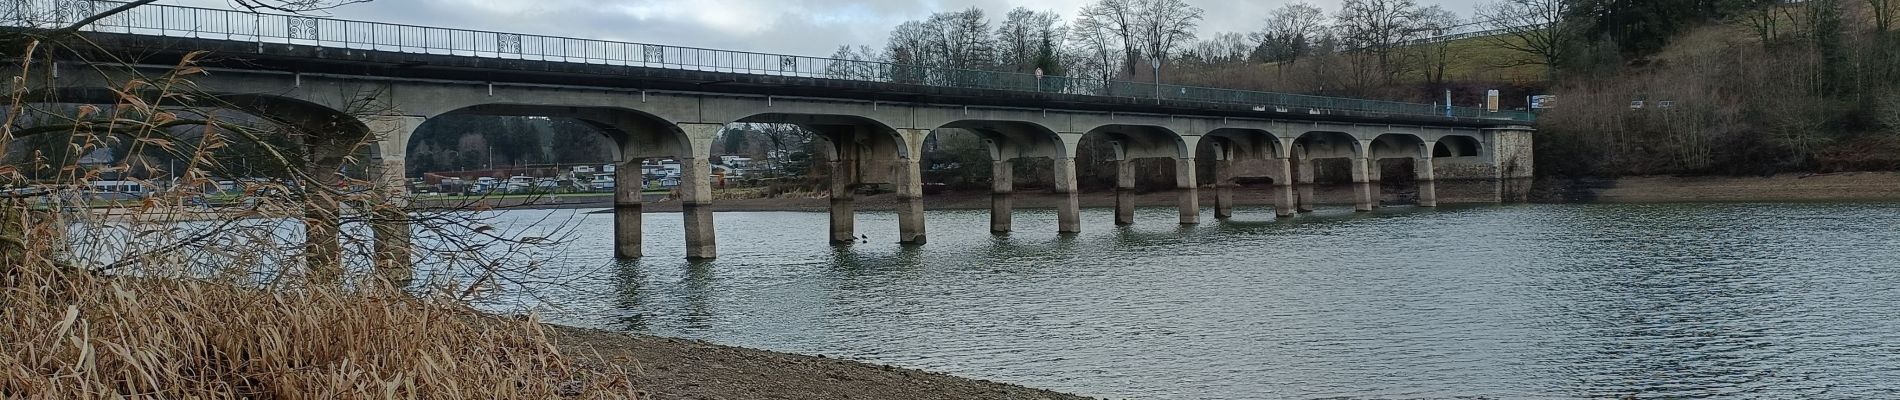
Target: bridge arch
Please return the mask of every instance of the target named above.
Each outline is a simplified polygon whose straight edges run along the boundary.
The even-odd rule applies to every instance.
[[[1397,192],[1397,198],[1405,198],[1407,188],[1415,197],[1418,205],[1429,207],[1436,205],[1432,153],[1434,144],[1413,133],[1386,133],[1378,136],[1371,142],[1372,158],[1368,160],[1367,178],[1370,182],[1371,197],[1375,203],[1385,199],[1387,188]]]
[[[1258,129],[1236,128],[1222,128],[1213,130],[1202,136],[1200,147],[1206,148],[1213,144],[1217,144],[1231,152],[1230,156],[1234,159],[1248,160],[1284,157],[1287,153],[1287,149],[1281,148],[1282,143],[1279,137],[1269,131]]]
[[[1087,131],[1083,137],[1097,137],[1109,142],[1115,160],[1130,160],[1142,158],[1168,158],[1185,159],[1192,158],[1194,149],[1188,146],[1184,136],[1166,127],[1147,125],[1108,124],[1096,127]]]
[[[748,115],[732,122],[798,125],[816,133],[818,137],[831,143],[827,157],[874,161],[888,161],[898,159],[912,159],[914,151],[923,137],[914,138],[893,126],[869,117],[837,114],[805,114],[772,112]],[[861,183],[877,183],[883,181],[870,181]],[[852,145],[849,150],[844,145]]]
[[[1152,181],[1169,178],[1161,168],[1139,168],[1134,160],[1159,158],[1173,161],[1149,165],[1156,167],[1163,164],[1172,164],[1172,185],[1178,196],[1177,204],[1180,209],[1181,224],[1197,224],[1199,219],[1198,188],[1193,156],[1199,136],[1188,137],[1166,127],[1150,125],[1108,124],[1095,127],[1083,134],[1081,142],[1093,146],[1094,150],[1078,156],[1089,156],[1092,168],[1112,163],[1116,198],[1115,221],[1117,225],[1133,225],[1135,215],[1135,199],[1137,184],[1143,176]]]
[[[334,108],[292,97],[260,94],[190,93],[194,96],[173,96],[166,100],[178,102],[175,106],[225,109],[240,112],[296,131],[291,133],[332,140],[346,139],[360,139],[369,133],[369,129],[360,119]],[[32,91],[26,94],[26,98],[41,99],[56,103],[83,104],[118,104],[125,100],[118,91],[97,87],[76,87],[70,86]],[[149,103],[159,103],[153,99],[143,99]],[[157,96],[158,92],[140,94]],[[161,104],[161,108],[171,107]]]
[[[182,89],[177,91],[137,90],[128,93],[157,111],[177,113],[194,109],[221,109],[246,114],[268,123],[299,144],[298,149],[283,153],[303,160],[287,160],[286,170],[301,171],[301,176],[289,178],[300,181],[308,179],[309,188],[301,200],[309,212],[302,213],[307,271],[320,279],[337,279],[343,274],[343,197],[322,189],[338,187],[345,183],[343,167],[354,159],[359,171],[371,171],[368,182],[376,195],[358,197],[367,207],[374,239],[371,244],[372,259],[377,269],[392,273],[391,277],[404,278],[410,265],[409,218],[403,211],[402,186],[399,180],[386,179],[392,171],[400,179],[401,169],[399,164],[393,171],[378,161],[380,132],[373,131],[363,118],[335,108],[292,97],[266,94],[204,92]],[[35,101],[75,104],[119,105],[131,102],[124,92],[86,84],[70,85],[32,90],[24,95]],[[372,156],[366,160],[352,157],[366,152]],[[208,120],[216,116],[195,110]]]
[[[1212,130],[1201,136],[1196,153],[1196,168],[1201,173],[1195,178],[1213,186],[1216,192],[1215,201],[1215,217],[1222,219],[1233,216],[1235,191],[1243,185],[1243,178],[1251,177],[1245,171],[1259,171],[1258,166],[1271,167],[1275,172],[1266,175],[1276,184],[1284,184],[1284,178],[1280,178],[1278,165],[1267,165],[1266,160],[1282,158],[1288,153],[1279,137],[1263,129],[1233,128],[1222,128]]]
[[[1433,157],[1442,158],[1474,157],[1482,155],[1483,146],[1481,141],[1474,137],[1463,135],[1446,135],[1439,139],[1432,150]]]
[[[897,128],[873,118],[858,115],[781,113],[774,112],[749,115],[733,122],[788,124],[799,125],[829,144],[823,147],[830,177],[829,194],[831,206],[830,239],[833,244],[847,244],[869,239],[855,235],[855,197],[860,188],[873,184],[891,184],[898,200],[899,242],[905,244],[923,244],[925,240],[922,195],[922,173],[920,165],[923,142],[931,135],[928,130]]]
[[[1350,134],[1344,132],[1322,131],[1305,132],[1295,140],[1294,154],[1302,159],[1353,158],[1360,158],[1365,156],[1365,150],[1358,139]]]
[[[937,129],[961,129],[971,131],[988,142],[992,160],[1003,161],[1021,158],[1063,158],[1071,151],[1063,140],[1055,131],[1040,124],[1024,121],[996,120],[958,120],[943,124]]]
[[[1369,158],[1371,151],[1366,143],[1349,133],[1334,131],[1309,131],[1296,138],[1292,149],[1294,174],[1297,186],[1298,211],[1312,211],[1319,202],[1317,186],[1319,182],[1340,183],[1351,182],[1356,192],[1350,201],[1358,211],[1370,211],[1372,207],[1371,189],[1367,181]],[[1329,160],[1322,163],[1316,160]]]
[[[615,143],[615,162],[626,162],[646,158],[693,158],[710,152],[710,140],[696,141],[676,124],[651,114],[636,110],[616,107],[578,107],[496,103],[470,106],[443,112],[434,116],[453,115],[477,115],[564,118],[577,120],[592,127]],[[416,138],[405,138],[412,143]],[[697,148],[702,145],[708,148]]]
[[[1408,133],[1386,133],[1378,136],[1373,139],[1371,147],[1371,158],[1378,159],[1403,158],[1421,158],[1429,155],[1430,149],[1425,148],[1426,143],[1423,138],[1417,135]]]

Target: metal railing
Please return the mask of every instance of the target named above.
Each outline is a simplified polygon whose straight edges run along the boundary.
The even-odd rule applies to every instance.
[[[1418,117],[1475,118],[1531,122],[1536,116],[1522,112],[1491,112],[1478,108],[1238,90],[898,64],[884,62],[822,58],[512,33],[507,33],[167,5],[144,5],[94,22],[81,30],[95,32],[223,40],[269,44],[289,44],[334,48],[424,54],[596,64],[789,77],[848,80],[1008,91],[1096,96],[1152,101],[1186,101],[1242,105],[1261,111],[1350,112]],[[60,28],[124,4],[107,0],[7,0],[1,22],[18,28]]]

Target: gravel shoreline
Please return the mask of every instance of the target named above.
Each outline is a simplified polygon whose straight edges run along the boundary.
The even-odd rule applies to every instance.
[[[634,386],[642,393],[640,399],[668,400],[681,399],[877,399],[940,400],[986,399],[1037,400],[1080,400],[1086,397],[1004,383],[958,377],[945,374],[817,356],[800,355],[712,344],[700,341],[631,334],[554,325],[550,325],[550,336],[564,353],[577,359],[580,367],[603,368],[616,365],[629,372]]]

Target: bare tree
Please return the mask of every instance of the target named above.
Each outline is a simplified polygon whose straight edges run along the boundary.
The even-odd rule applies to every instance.
[[[1900,14],[1900,0],[1866,0],[1868,4],[1878,30],[1883,33],[1892,30],[1894,21],[1896,14]]]
[[[139,7],[158,2],[155,0],[132,0],[121,3],[93,2],[62,2],[53,9],[41,10],[31,10],[30,2],[20,2],[10,7],[8,18],[23,21],[49,21],[62,23],[43,37],[55,38],[71,34],[97,22],[125,13]],[[230,4],[240,8],[256,11],[274,11],[290,13],[305,13],[326,10],[346,5],[369,2],[371,0],[230,0]],[[71,13],[76,11],[82,12],[73,19],[68,19],[66,15],[57,15],[63,13]],[[84,10],[69,10],[60,8],[70,8],[77,6],[84,6],[89,8]],[[91,8],[100,5],[111,5],[111,8],[100,10]],[[32,15],[37,12],[41,12],[52,15]]]
[[[1240,33],[1229,32],[1217,34],[1210,38],[1196,43],[1188,48],[1185,57],[1188,61],[1206,65],[1216,65],[1242,63],[1246,61],[1254,46],[1246,36]]]
[[[1769,44],[1779,38],[1781,20],[1776,13],[1777,6],[1781,0],[1737,0],[1742,8],[1740,17],[1743,23],[1756,33],[1762,44]]]
[[[1038,62],[1045,57],[1049,56],[1052,48],[1058,47],[1064,34],[1060,16],[1053,12],[1038,12],[1019,6],[1009,12],[995,34],[998,66],[1008,71],[1029,73],[1039,67]]]
[[[1396,50],[1418,32],[1415,21],[1418,16],[1419,9],[1413,0],[1346,0],[1336,17],[1341,37],[1350,46],[1358,48],[1372,56],[1385,83],[1392,83],[1402,71],[1404,65],[1396,58]]]
[[[1285,68],[1311,52],[1311,48],[1326,27],[1323,9],[1304,3],[1292,3],[1275,10],[1269,16],[1262,31],[1255,33],[1252,38],[1259,44],[1260,54],[1257,58],[1265,61],[1277,63],[1283,76]]]
[[[1098,76],[1103,80],[1110,80],[1115,72],[1128,56],[1123,37],[1118,33],[1120,28],[1113,19],[1107,18],[1102,14],[1090,13],[1086,8],[1068,30],[1071,56],[1067,57],[1072,74],[1083,76]]]
[[[890,77],[893,81],[912,83],[951,84],[964,78],[964,74],[956,70],[987,70],[995,67],[996,45],[987,20],[980,9],[972,7],[961,11],[936,13],[921,21],[907,21],[894,28],[887,42],[883,60],[897,65],[890,66]]]
[[[1152,61],[1167,61],[1183,45],[1197,38],[1196,30],[1200,21],[1204,18],[1204,9],[1188,4],[1183,0],[1137,0],[1138,18],[1138,36],[1142,53]]]
[[[875,61],[880,59],[880,55],[874,50],[868,46],[847,46],[839,46],[837,51],[830,57],[832,61],[826,66],[826,76],[836,79],[859,80],[868,80],[876,78],[878,70]]]
[[[933,14],[925,23],[926,31],[934,34],[930,45],[938,49],[935,53],[942,58],[931,65],[958,69],[988,69],[994,62],[996,46],[990,34],[989,23],[981,9],[972,7],[961,11]]]
[[[930,41],[930,36],[924,23],[919,21],[907,21],[893,29],[888,40],[881,60],[893,64],[890,79],[895,82],[920,83],[926,78],[921,67],[935,58]]]
[[[1411,51],[1418,62],[1420,71],[1427,82],[1436,85],[1442,85],[1447,79],[1447,71],[1452,59],[1450,41],[1416,41],[1411,47]],[[1417,39],[1427,38],[1445,35],[1460,22],[1456,14],[1439,6],[1432,6],[1419,10],[1415,22],[1418,30]]]
[[[1093,42],[1089,46],[1104,47],[1111,43],[1120,46],[1118,61],[1125,67],[1126,72],[1132,75],[1138,72],[1139,61],[1142,57],[1141,42],[1138,38],[1141,17],[1137,2],[1143,0],[1100,0],[1081,9],[1074,27],[1078,33],[1092,36],[1082,40]],[[1105,61],[1109,59],[1109,52],[1105,50],[1095,52]]]
[[[1568,53],[1575,47],[1574,41],[1580,40],[1582,25],[1569,20],[1573,0],[1502,0],[1480,8],[1478,17],[1493,29],[1499,30],[1500,34],[1486,37],[1495,46],[1517,52],[1524,56],[1514,62],[1518,65],[1545,65],[1553,70],[1572,56]],[[1773,16],[1769,14],[1767,22],[1772,24]]]
[[[1880,123],[1888,129],[1889,134],[1896,137],[1900,137],[1900,94],[1891,94],[1882,99],[1877,107],[1876,116]]]

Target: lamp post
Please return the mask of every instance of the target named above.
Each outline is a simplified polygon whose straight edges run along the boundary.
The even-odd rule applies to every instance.
[[[1151,59],[1151,65],[1153,69],[1154,85],[1154,96],[1159,104],[1161,100],[1161,85],[1159,69],[1161,65],[1161,61],[1159,57]]]

